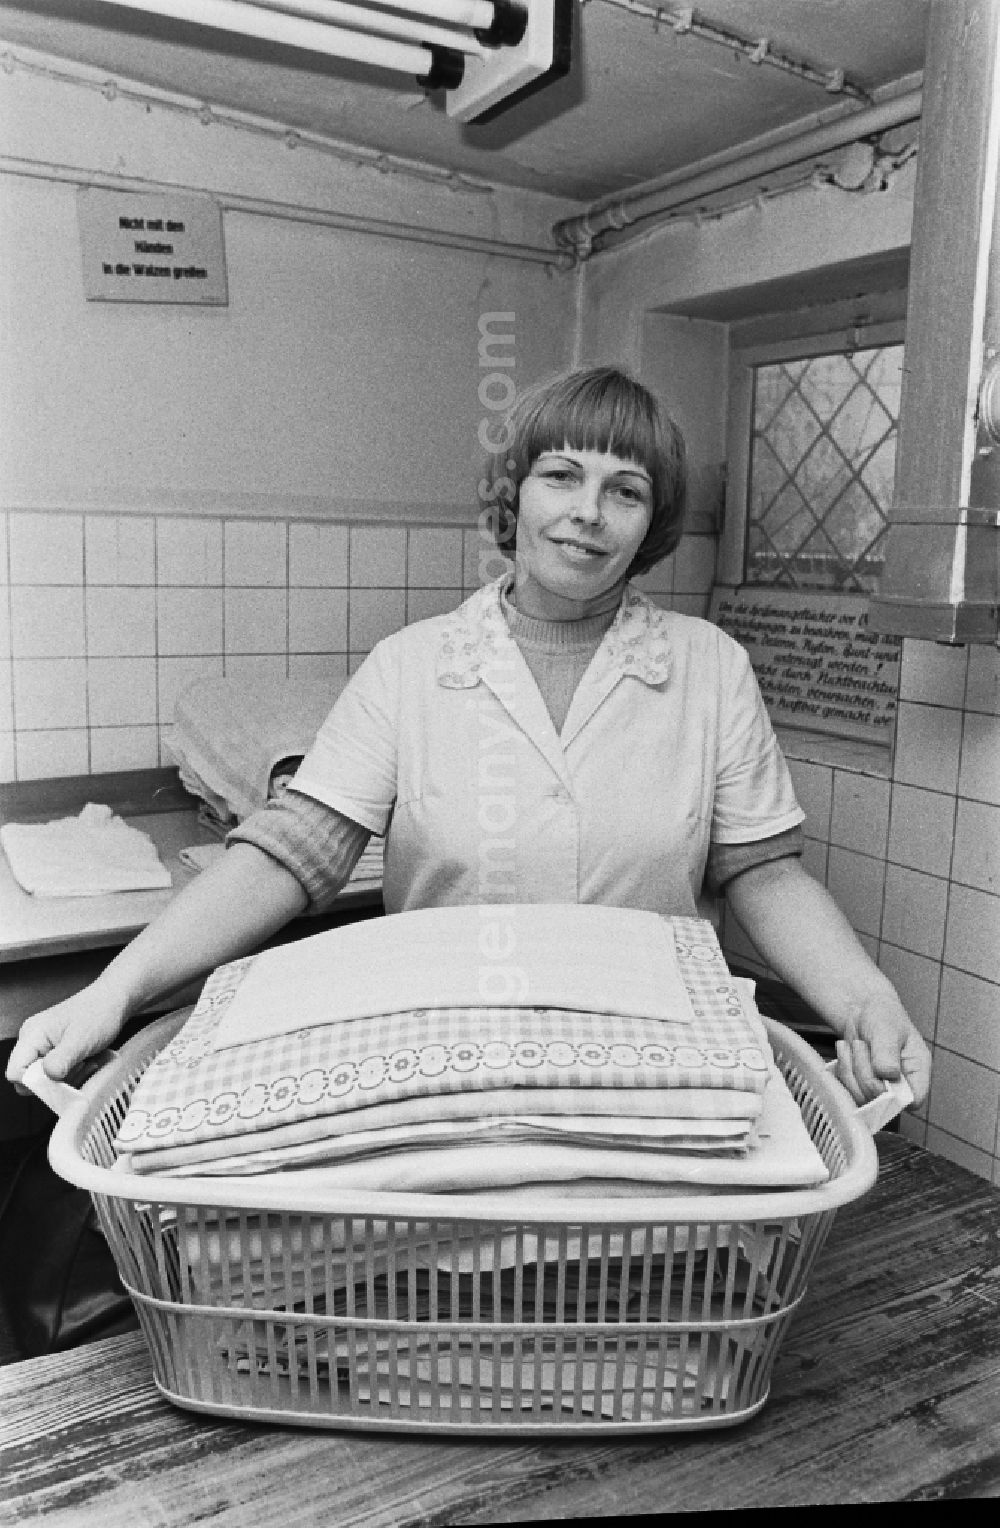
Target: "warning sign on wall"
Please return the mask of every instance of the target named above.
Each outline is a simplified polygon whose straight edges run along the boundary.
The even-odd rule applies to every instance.
[[[85,296],[88,300],[129,302],[225,305],[228,299],[221,208],[211,197],[121,192],[86,186],[79,191],[77,201]]]

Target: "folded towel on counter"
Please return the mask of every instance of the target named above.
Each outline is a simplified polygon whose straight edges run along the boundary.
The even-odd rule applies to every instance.
[[[210,1047],[216,1051],[280,1037],[310,1028],[422,1009],[457,1009],[477,1006],[549,1008],[687,1023],[692,1019],[691,1003],[678,967],[673,933],[668,921],[653,913],[600,905],[514,904],[507,906],[451,906],[412,911],[340,927],[226,966],[230,987],[215,1023]]]
[[[711,925],[699,919],[662,920],[674,935],[677,963],[692,1018],[685,1022],[548,1008],[494,1007],[423,1009],[299,1030],[254,1043],[213,1050],[214,1033],[234,997],[233,965],[215,971],[178,1034],[153,1061],[137,1087],[118,1137],[118,1149],[134,1155],[213,1141],[235,1142],[245,1135],[419,1097],[518,1088],[562,1091],[561,1112],[578,1112],[571,1102],[575,1089],[603,1089],[606,1114],[627,1113],[616,1092],[622,1089],[692,1089],[763,1093],[771,1065],[767,1033],[746,992],[730,977]],[[604,945],[585,951],[588,969],[605,962]],[[294,1014],[297,1010],[293,981],[280,1000]],[[543,1112],[533,1104],[523,1112]]]
[[[187,788],[206,800],[219,820],[241,820],[266,803],[274,770],[290,759],[293,770],[312,743],[347,679],[332,674],[329,680],[258,679],[206,676],[195,679],[178,694],[168,746],[178,763],[181,779]]]
[[[171,888],[171,875],[161,861],[152,839],[114,814],[110,806],[88,803],[78,815],[39,824],[9,823],[0,828],[0,841],[16,881],[31,895],[49,897],[82,897],[121,892]]]

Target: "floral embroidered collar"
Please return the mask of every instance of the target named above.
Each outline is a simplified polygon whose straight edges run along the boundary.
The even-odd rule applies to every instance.
[[[479,681],[481,671],[513,641],[501,607],[501,596],[510,586],[514,577],[509,571],[471,596],[449,618],[438,650],[436,673],[439,684],[450,689],[472,687]],[[634,676],[651,685],[662,683],[669,675],[671,661],[667,614],[628,583],[614,621],[602,640],[594,661],[605,672]]]

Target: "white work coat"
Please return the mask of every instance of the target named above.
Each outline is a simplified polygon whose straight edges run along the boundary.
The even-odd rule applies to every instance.
[[[295,788],[386,837],[384,900],[388,913],[456,903],[593,902],[690,917],[707,911],[699,904],[709,843],[749,843],[790,829],[804,820],[744,650],[710,622],[659,609],[631,586],[573,697],[561,734],[557,734],[540,692],[508,629],[499,598],[510,574],[479,591],[454,612],[409,626],[378,644],[341,695],[294,779]]]

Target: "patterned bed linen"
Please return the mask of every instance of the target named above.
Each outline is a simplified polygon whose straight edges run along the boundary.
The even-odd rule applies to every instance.
[[[220,968],[208,979],[199,1000],[173,1041],[156,1057],[137,1087],[116,1144],[139,1168],[143,1154],[261,1138],[266,1132],[333,1120],[409,1100],[516,1089],[547,1104],[526,1103],[524,1112],[577,1113],[571,1097],[588,1090],[601,1090],[603,1114],[635,1114],[634,1091],[699,1090],[707,1117],[713,1117],[712,1098],[720,1094],[762,1095],[774,1064],[763,1025],[743,984],[730,975],[711,925],[700,919],[673,919],[678,965],[690,1002],[692,1020],[683,1024],[546,1008],[425,1009],[298,1031],[253,1044],[212,1051],[213,1034],[233,995],[241,961]],[[727,1106],[719,1117],[733,1117]]]

